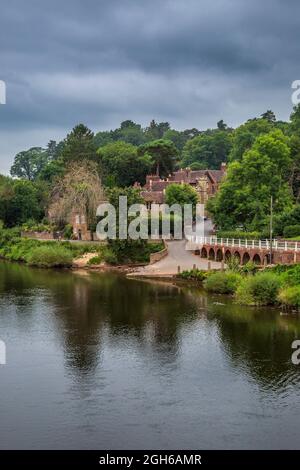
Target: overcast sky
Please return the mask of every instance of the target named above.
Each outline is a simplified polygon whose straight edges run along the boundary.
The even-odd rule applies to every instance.
[[[146,126],[153,117],[159,121],[169,121],[173,127],[181,129],[195,127],[202,129],[214,126],[220,118],[230,125],[235,126],[251,117],[258,116],[267,109],[272,109],[280,119],[288,119],[291,109],[291,82],[300,78],[300,2],[296,0],[66,0],[2,0],[0,11],[0,79],[7,83],[7,105],[0,105],[0,171],[7,173],[16,152],[34,146],[45,146],[49,139],[60,140],[76,123],[83,122],[95,131],[118,127],[122,120],[131,119]]]

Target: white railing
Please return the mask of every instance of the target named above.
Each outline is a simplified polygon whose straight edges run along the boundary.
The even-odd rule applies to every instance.
[[[189,235],[186,237],[189,242],[198,245],[210,245],[214,246],[218,245],[226,247],[249,248],[247,249],[255,248],[261,249],[270,250],[270,240],[267,239],[261,240],[234,239],[230,238],[204,237],[201,237],[194,235]],[[300,242],[282,241],[274,239],[272,242],[272,250],[289,251],[300,251]]]

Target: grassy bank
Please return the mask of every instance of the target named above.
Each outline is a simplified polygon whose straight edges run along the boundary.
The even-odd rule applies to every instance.
[[[233,296],[236,302],[242,305],[252,305],[256,306],[273,305],[278,305],[282,306],[288,310],[300,310],[300,264],[294,265],[279,265],[271,268],[267,268],[258,272],[255,266],[247,266],[239,267],[233,262],[230,268],[223,272],[207,272],[199,270],[185,271],[177,276],[181,279],[196,281],[200,282],[207,291],[219,294],[229,294]]]
[[[82,256],[87,253],[95,253],[95,255],[90,261],[90,265],[99,264],[103,262],[113,265],[131,263],[147,263],[150,259],[150,254],[159,251],[163,248],[163,243],[158,243],[144,244],[134,250],[127,256],[120,257],[120,253],[115,253],[112,247],[99,244],[80,243],[65,241],[42,241],[31,239],[21,238],[19,229],[2,229],[0,231],[0,257],[7,260],[21,262],[34,266],[49,268],[53,267],[58,268],[67,268],[72,266],[74,260]]]

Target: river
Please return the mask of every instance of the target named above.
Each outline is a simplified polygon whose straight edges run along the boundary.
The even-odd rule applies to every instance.
[[[0,339],[6,343],[7,364],[0,366],[0,449],[124,449],[167,448],[220,449],[299,448],[300,422],[300,367],[291,363],[291,342],[300,337],[300,318],[281,314],[280,310],[241,308],[225,297],[208,296],[201,289],[162,283],[133,280],[114,274],[39,270],[16,264],[1,262],[0,267]]]

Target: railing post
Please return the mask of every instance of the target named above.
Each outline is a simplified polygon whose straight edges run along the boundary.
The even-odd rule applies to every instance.
[[[235,239],[233,237],[232,242],[232,246],[234,247],[235,246],[234,243],[235,243]]]
[[[259,240],[259,249],[261,249],[261,240]]]
[[[287,251],[287,241],[285,241],[284,250]]]
[[[227,242],[226,243],[228,248],[229,244],[229,241],[227,237]]]
[[[248,248],[248,240],[246,238],[245,243],[245,247]]]
[[[255,246],[254,243],[255,243],[253,238],[252,243],[252,248],[256,247]]]
[[[223,245],[223,238],[221,238],[221,245]]]

